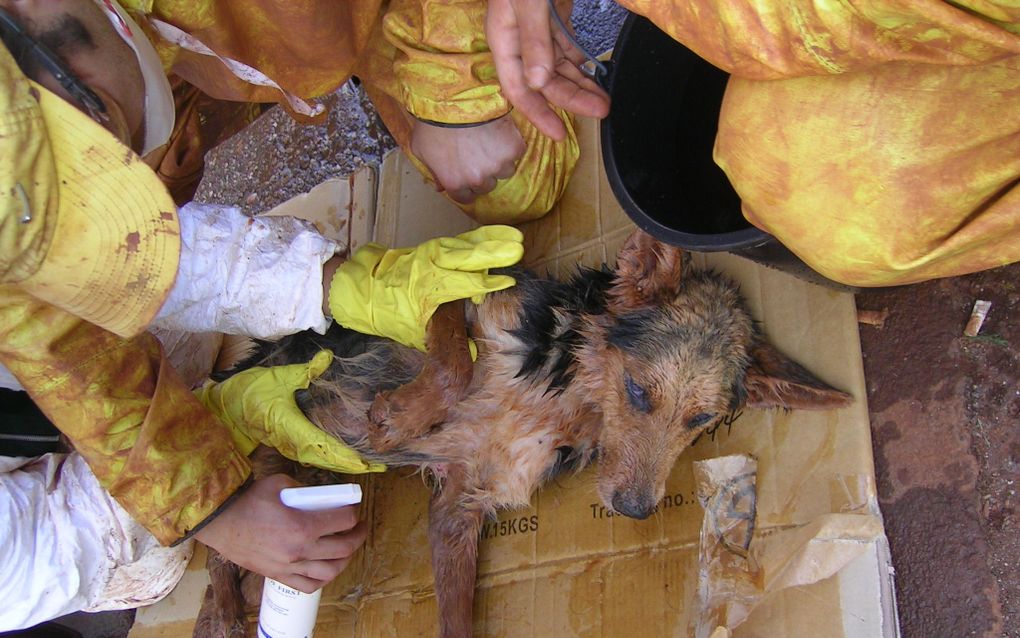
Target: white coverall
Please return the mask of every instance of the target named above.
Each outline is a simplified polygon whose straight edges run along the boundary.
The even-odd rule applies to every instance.
[[[6,523],[0,533],[0,600],[0,631],[20,629],[73,612],[132,608],[150,604],[167,595],[181,578],[192,553],[193,540],[166,549],[109,496],[77,453],[27,458],[0,457],[0,513]],[[319,234],[310,223],[290,217],[249,218],[233,207],[190,203],[180,209],[182,252],[176,283],[152,327],[165,346],[185,333],[216,332],[271,339],[310,328],[323,333],[331,321],[323,315],[322,264],[337,252],[337,244]],[[20,389],[12,375],[0,366],[0,386]],[[175,367],[196,362],[175,360],[172,352],[168,355]],[[204,372],[211,372],[214,354]]]

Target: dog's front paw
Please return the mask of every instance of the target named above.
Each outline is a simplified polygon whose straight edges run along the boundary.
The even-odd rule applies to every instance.
[[[410,439],[419,437],[428,433],[433,426],[443,421],[446,415],[445,408],[415,396],[410,397],[398,390],[393,392],[381,392],[377,394],[368,412],[368,417],[373,427],[369,430],[369,442],[376,451],[385,452]]]
[[[368,417],[372,426],[369,431],[369,442],[372,448],[379,452],[387,452],[408,438],[400,429],[391,423],[391,405],[389,392],[380,392],[375,397],[368,411]]]

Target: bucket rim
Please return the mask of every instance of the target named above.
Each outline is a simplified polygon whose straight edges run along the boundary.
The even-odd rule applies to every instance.
[[[646,212],[634,199],[626,187],[611,144],[613,116],[611,112],[600,121],[600,146],[605,175],[618,202],[631,220],[645,232],[662,241],[688,250],[704,252],[731,251],[755,247],[774,240],[773,236],[749,223],[746,228],[722,233],[706,234],[685,232],[665,225]],[[605,88],[612,97],[615,78],[621,67],[622,56],[626,56],[626,47],[621,47],[636,27],[645,23],[657,29],[650,20],[630,11],[619,32],[611,57],[611,68]]]

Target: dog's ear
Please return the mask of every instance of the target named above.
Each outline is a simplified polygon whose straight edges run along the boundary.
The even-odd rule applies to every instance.
[[[773,408],[819,410],[833,409],[848,406],[852,401],[852,397],[822,382],[801,366],[784,355],[769,343],[759,340],[751,349],[752,361],[746,373],[745,388],[747,396],[746,405],[753,408]]]
[[[609,309],[615,313],[627,312],[671,302],[680,290],[683,271],[686,260],[685,252],[680,248],[662,243],[640,230],[636,230],[626,241],[618,253],[614,282],[609,292]]]

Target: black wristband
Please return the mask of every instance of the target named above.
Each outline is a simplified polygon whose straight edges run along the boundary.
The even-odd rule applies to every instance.
[[[417,120],[423,123],[442,128],[459,129],[473,128],[481,126],[505,117],[510,112],[508,111],[507,113],[483,122],[461,123],[448,123],[435,121],[417,117],[412,115]]]

